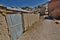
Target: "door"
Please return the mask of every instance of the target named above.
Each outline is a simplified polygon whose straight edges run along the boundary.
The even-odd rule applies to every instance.
[[[22,22],[22,18],[21,14],[17,13],[18,14],[7,14],[7,16],[6,16],[9,27],[10,27],[11,35],[12,40],[17,40],[18,39],[21,34],[22,36],[23,30],[22,24],[23,26]]]

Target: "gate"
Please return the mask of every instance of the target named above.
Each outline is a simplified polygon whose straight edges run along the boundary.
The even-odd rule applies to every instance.
[[[6,15],[7,21],[8,24],[11,32],[11,40],[17,40],[19,37],[23,32],[23,28],[22,24],[23,26],[22,19],[22,15],[19,13],[15,14],[8,14]]]

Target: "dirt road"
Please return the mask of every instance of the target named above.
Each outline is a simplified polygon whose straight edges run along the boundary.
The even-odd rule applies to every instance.
[[[56,24],[53,20],[44,20],[34,25],[33,28],[31,28],[22,35],[18,40],[60,40],[60,24]]]

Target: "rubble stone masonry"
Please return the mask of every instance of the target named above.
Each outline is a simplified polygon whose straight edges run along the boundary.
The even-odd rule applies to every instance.
[[[4,16],[2,16],[1,12],[0,14],[0,40],[10,40],[7,28],[7,24]]]

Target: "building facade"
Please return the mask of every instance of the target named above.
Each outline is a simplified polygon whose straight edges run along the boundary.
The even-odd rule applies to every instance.
[[[60,0],[51,0],[49,4],[49,15],[52,17],[56,19],[60,19]]]

